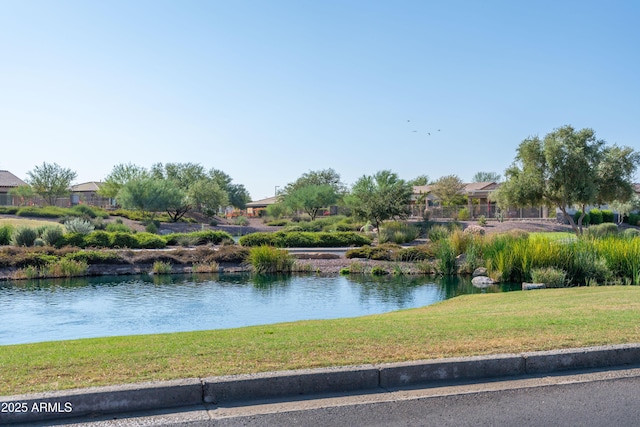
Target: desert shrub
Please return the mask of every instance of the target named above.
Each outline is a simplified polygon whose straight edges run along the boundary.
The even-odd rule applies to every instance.
[[[0,245],[3,245],[2,246],[11,244],[11,239],[13,232],[13,227],[9,225],[2,225],[4,226],[0,226]]]
[[[259,246],[251,248],[248,258],[248,261],[251,265],[256,273],[264,274],[268,273],[291,272],[295,260],[287,251],[268,246]]]
[[[62,237],[57,240],[55,245],[58,249],[65,246],[80,247],[84,247],[84,235],[77,233],[65,233]]]
[[[358,222],[353,222],[347,219],[343,219],[333,225],[333,230],[331,231],[340,231],[344,232],[349,231],[359,231],[362,227],[365,224]]]
[[[138,248],[138,241],[134,234],[123,232],[116,232],[114,233],[110,233],[110,243],[109,247],[114,248],[129,248],[134,249]]]
[[[107,248],[111,246],[111,236],[109,232],[103,231],[94,231],[84,237],[83,244],[79,247],[86,247]]]
[[[166,247],[166,241],[162,237],[152,233],[145,232],[141,232],[133,235],[138,242],[137,247],[144,249],[162,249]]]
[[[145,227],[145,232],[153,234],[157,234],[158,232],[158,227],[155,222],[149,222]]]
[[[284,219],[276,219],[266,223],[267,226],[286,226],[289,222],[288,220]]]
[[[596,208],[589,210],[590,225],[598,225],[603,223],[603,215],[601,210]]]
[[[0,206],[0,214],[11,215],[15,215],[20,208],[21,207],[11,206]]]
[[[602,215],[602,219],[603,223],[613,223],[614,221],[615,216],[613,211],[611,210],[603,210],[601,211]]]
[[[239,216],[234,219],[234,224],[240,226],[247,226],[249,225],[249,221],[247,217],[243,216]]]
[[[480,217],[478,219],[478,225],[482,227],[485,227],[487,224],[487,220],[485,216],[484,215],[480,215]]]
[[[469,212],[467,208],[464,208],[460,209],[457,215],[457,219],[461,221],[464,221],[469,220],[470,216]]]
[[[448,240],[444,239],[439,241],[437,245],[436,254],[436,259],[435,268],[437,272],[441,275],[453,275],[457,273],[456,266],[456,254],[453,247]]]
[[[392,242],[398,244],[407,243],[416,239],[420,235],[420,230],[414,225],[403,222],[395,221],[391,222],[385,223],[380,229],[379,238],[380,243]]]
[[[416,264],[416,269],[423,274],[432,274],[436,272],[436,270],[434,266],[434,262],[424,259],[426,260],[418,261]]]
[[[63,217],[68,214],[68,209],[61,208],[53,206],[49,206],[45,207],[22,207],[16,211],[16,216],[29,217],[52,218],[59,218]]]
[[[91,222],[80,218],[72,218],[65,221],[64,225],[68,233],[76,233],[86,235],[92,232],[95,228]]]
[[[610,223],[602,223],[597,225],[592,225],[588,228],[587,232],[589,237],[598,238],[602,238],[608,236],[616,235],[618,232],[618,228],[616,224]]]
[[[98,217],[103,218],[107,218],[109,215],[101,209],[93,207],[86,205],[77,205],[69,209],[69,213],[78,216],[83,216],[89,218],[94,218]]]
[[[186,237],[188,240],[187,246],[192,245],[218,244],[229,243],[233,243],[233,237],[228,233],[224,231],[203,230],[189,233],[172,233],[163,237],[166,242],[166,245],[171,246],[179,245],[182,239]],[[186,241],[182,240],[183,245]]]
[[[640,236],[640,230],[633,228],[628,228],[623,231],[623,233],[622,233],[625,238],[632,238]]]
[[[41,238],[40,239],[39,237],[34,240],[33,246],[38,247],[42,247],[46,246],[46,245],[45,241]]]
[[[588,213],[586,213],[583,219],[582,224],[583,226],[587,226],[591,223],[590,220],[590,214]],[[579,210],[575,212],[574,217],[574,221],[577,225],[579,219],[582,214],[582,212],[583,211]]]
[[[275,233],[259,232],[246,235],[241,237],[239,242],[242,246],[249,247],[262,246],[266,245],[278,247],[341,247],[360,246],[371,243],[371,239],[357,233],[351,232],[337,232],[333,233],[325,232],[292,232],[290,233],[281,231]]]
[[[566,280],[566,272],[560,269],[553,267],[548,267],[544,268],[535,268],[531,269],[531,279],[533,283],[544,283],[547,287],[556,288],[565,287],[567,283]]]
[[[477,236],[481,236],[485,234],[486,230],[482,227],[478,225],[473,225],[473,224],[464,229],[464,233],[473,235]]]
[[[118,224],[118,222],[106,224],[105,231],[110,232],[121,232],[132,233],[132,231],[129,227],[125,225],[124,225],[121,220]]]
[[[39,234],[46,244],[52,246],[56,246],[58,242],[62,237],[64,235],[64,231],[62,227],[56,225],[54,226],[47,226],[43,227]]]
[[[32,228],[24,226],[20,226],[14,230],[11,238],[11,244],[15,246],[24,246],[28,247],[33,246],[35,240],[38,236],[36,230]]]
[[[115,252],[111,251],[83,250],[72,252],[65,255],[64,258],[75,261],[80,261],[89,264],[125,264],[127,262]]]
[[[449,232],[448,228],[442,225],[433,225],[428,231],[428,237],[432,242],[436,242],[449,237]]]
[[[152,268],[152,272],[155,274],[171,274],[172,270],[172,264],[169,262],[159,261],[155,261]]]

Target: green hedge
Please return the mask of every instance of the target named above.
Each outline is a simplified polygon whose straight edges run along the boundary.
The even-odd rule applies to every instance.
[[[611,210],[602,210],[602,218],[604,223],[613,223],[614,221],[614,212]]]
[[[603,214],[601,210],[596,208],[590,210],[589,214],[590,222],[591,225],[598,225],[603,223]]]
[[[207,230],[205,231],[200,231],[188,233],[173,233],[163,236],[167,246],[173,246],[178,245],[181,238],[187,237],[192,239],[196,242],[195,244],[199,245],[229,243],[233,243],[234,241],[232,236],[228,232],[220,231]]]
[[[261,232],[249,234],[241,237],[239,242],[242,246],[251,247],[267,245],[277,247],[342,247],[361,246],[372,243],[370,238],[354,232],[304,232],[300,231],[292,232],[287,232],[282,231],[274,233]]]

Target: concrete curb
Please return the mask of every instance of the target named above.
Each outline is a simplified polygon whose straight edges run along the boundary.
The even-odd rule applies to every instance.
[[[617,345],[522,353],[382,364],[288,371],[134,384],[0,397],[0,424],[41,421],[82,416],[93,414],[120,413],[258,399],[398,387],[421,384],[437,386],[441,381],[506,377],[528,374],[552,373],[558,371],[640,364],[640,344]]]

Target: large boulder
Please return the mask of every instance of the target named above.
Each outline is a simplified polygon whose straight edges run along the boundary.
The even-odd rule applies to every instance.
[[[480,268],[476,268],[472,274],[472,277],[484,276],[488,276],[487,269],[483,267],[478,267]]]
[[[486,276],[478,276],[473,278],[472,279],[472,285],[479,288],[485,288],[492,285],[496,284],[497,283],[490,278]]]

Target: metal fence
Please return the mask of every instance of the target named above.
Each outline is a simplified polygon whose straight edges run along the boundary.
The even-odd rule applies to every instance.
[[[476,219],[482,216],[489,218],[497,218],[500,212],[495,204],[472,204],[474,205],[444,206],[427,206],[426,211],[431,219],[459,219],[461,211],[466,210],[470,219]],[[548,210],[542,207],[528,208],[517,208],[513,207],[502,211],[503,219],[540,219],[548,217]],[[424,207],[413,205],[410,208],[411,216],[416,217],[421,217]]]

